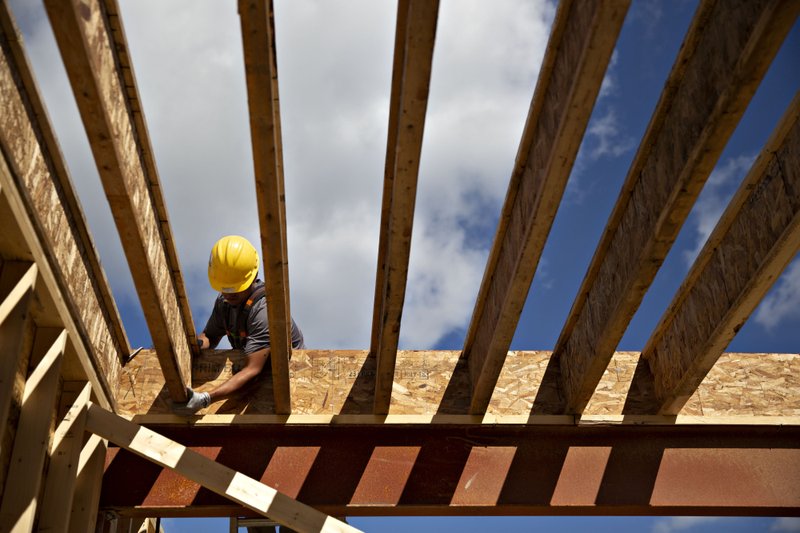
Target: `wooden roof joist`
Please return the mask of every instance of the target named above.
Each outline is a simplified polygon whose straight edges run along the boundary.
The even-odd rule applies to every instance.
[[[407,280],[416,193],[430,81],[439,4],[438,0],[399,0],[398,5],[389,122],[382,205],[380,235],[370,350],[376,361],[374,413],[386,413],[389,409]]]
[[[63,371],[65,379],[88,379],[92,384],[96,400],[106,407],[115,403],[109,385],[118,379],[122,359],[129,353],[128,341],[84,219],[83,214],[24,50],[22,42],[7,3],[0,5],[0,95],[0,142],[4,156],[0,162],[0,219],[3,225],[3,242],[0,251],[4,260],[21,260],[35,263],[41,278],[41,299],[44,307],[37,319],[39,325],[66,328],[79,363],[71,366],[69,357]],[[18,236],[19,244],[11,245],[14,234]]]
[[[800,10],[800,4],[792,1],[768,0],[739,3],[705,0],[699,6],[628,174],[621,192],[557,343],[548,382],[557,386],[565,400],[558,412],[580,413],[586,405],[611,357],[725,145]]]
[[[240,0],[239,4],[250,117],[252,147],[255,171],[255,183],[267,299],[267,309],[270,337],[270,351],[276,410],[287,414],[291,409],[289,386],[288,361],[291,354],[291,323],[284,184],[273,5],[271,0]]]
[[[629,1],[577,1],[560,1],[519,148],[499,224],[464,345],[464,355],[468,362],[474,390],[469,412],[476,414],[484,412],[489,402],[520,317],[529,289],[574,162],[628,7]]]
[[[182,285],[174,274],[180,269],[169,232],[166,212],[129,59],[120,52],[128,53],[115,0],[88,2],[45,1],[45,4],[90,143],[100,176],[122,243],[153,342],[157,350],[170,394],[175,401],[185,401],[190,377],[189,367],[194,335],[193,324]]]
[[[681,409],[782,271],[800,249],[800,93],[798,93],[710,236],[668,309],[648,341],[642,355],[646,363],[637,375],[633,389],[653,392],[652,398],[640,398],[635,410],[655,413],[674,414]],[[634,410],[634,398],[630,398],[630,410]]]

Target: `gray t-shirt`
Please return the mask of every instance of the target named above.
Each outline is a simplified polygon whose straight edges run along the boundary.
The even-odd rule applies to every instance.
[[[230,305],[219,295],[204,330],[205,334],[209,338],[212,348],[216,347],[222,337],[229,333],[233,337],[232,345],[239,340],[240,332],[236,331],[239,315],[243,310],[245,303],[235,307]],[[270,346],[270,337],[265,296],[253,304],[248,317],[246,326],[247,336],[243,339],[242,348],[246,355]],[[304,347],[303,333],[292,319],[292,347],[297,349]],[[263,284],[260,280],[256,280],[256,287]]]

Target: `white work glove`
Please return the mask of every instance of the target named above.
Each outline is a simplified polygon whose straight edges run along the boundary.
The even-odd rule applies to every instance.
[[[184,403],[173,403],[172,408],[173,412],[179,415],[191,415],[203,408],[208,407],[211,401],[210,393],[206,392],[194,392],[191,388],[187,388],[188,401]]]

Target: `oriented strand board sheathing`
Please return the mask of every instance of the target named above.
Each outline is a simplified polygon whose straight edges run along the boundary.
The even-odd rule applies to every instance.
[[[127,350],[114,335],[114,319],[118,320],[116,309],[109,309],[103,302],[100,284],[106,283],[104,278],[93,275],[90,256],[96,253],[91,243],[84,242],[78,225],[83,223],[82,214],[70,211],[64,186],[69,184],[69,176],[56,176],[56,168],[64,168],[63,162],[57,163],[62,157],[57,146],[48,146],[43,129],[50,127],[45,116],[36,116],[33,109],[42,105],[30,101],[39,99],[27,64],[21,64],[19,54],[15,54],[9,40],[8,19],[4,18],[0,62],[0,143],[8,159],[8,164],[24,198],[28,211],[46,246],[52,268],[71,312],[75,316],[80,332],[90,347],[102,374],[112,384],[118,380],[121,358]]]
[[[681,413],[685,415],[724,416],[746,415],[781,416],[800,416],[800,354],[731,354],[723,355]],[[372,384],[375,372],[373,359],[367,360],[367,351],[337,351],[295,350],[289,364],[293,414],[368,414],[372,412]],[[469,405],[470,392],[465,371],[458,372],[459,351],[399,351],[389,414],[426,414],[445,413],[454,406],[464,409]],[[488,410],[493,415],[531,415],[531,407],[550,355],[547,351],[513,351],[508,354]],[[121,414],[170,414],[168,396],[152,350],[143,350],[123,370],[116,393]],[[617,415],[621,413],[639,356],[638,352],[616,352],[586,410],[586,414]],[[272,382],[267,372],[244,391],[231,398],[214,403],[200,414],[273,414]],[[205,350],[193,365],[193,383],[198,390],[209,390],[230,377],[234,368],[241,367],[243,357],[240,352]],[[452,378],[458,382],[449,388]]]

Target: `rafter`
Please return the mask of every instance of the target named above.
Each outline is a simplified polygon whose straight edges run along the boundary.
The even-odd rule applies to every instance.
[[[633,390],[652,390],[641,381],[652,382],[653,397],[639,405],[638,409],[653,413],[676,414],[691,396],[727,346],[786,266],[800,249],[800,151],[800,93],[798,93],[713,231],[666,312],[648,341],[641,357],[648,363],[649,372],[641,371],[634,380]]]
[[[158,351],[167,386],[174,401],[186,401],[186,388],[189,384],[191,347],[194,325],[187,306],[180,303],[182,291],[172,272],[179,270],[173,243],[163,229],[168,225],[163,200],[149,146],[145,147],[146,129],[140,104],[137,106],[138,120],[133,115],[130,94],[136,96],[136,86],[127,82],[121,66],[119,48],[126,49],[121,21],[117,18],[112,29],[109,13],[116,13],[119,9],[109,9],[98,0],[86,2],[47,0],[45,4],[90,143],[100,176],[125,252],[153,342]],[[128,62],[129,79],[133,81],[132,70]]]
[[[699,6],[601,239],[557,343],[548,383],[556,382],[565,400],[561,411],[579,413],[584,409],[622,336],[677,235],[697,196],[798,13],[800,6],[798,2],[762,0],[738,4],[706,0]]]
[[[4,231],[10,233],[14,224],[26,249],[13,251],[13,258],[36,262],[43,284],[43,289],[52,303],[48,326],[64,325],[72,339],[80,365],[72,379],[88,378],[92,382],[98,402],[105,406],[114,405],[109,382],[116,382],[121,366],[121,361],[128,352],[128,341],[84,220],[83,215],[22,45],[21,37],[11,15],[8,4],[3,1],[0,5],[0,22],[2,50],[0,57],[0,107],[0,140],[4,157],[0,158],[0,184],[11,221],[4,221]]]
[[[578,2],[560,2],[523,133],[500,220],[464,345],[464,355],[467,359],[473,386],[470,413],[479,414],[486,410],[519,320],[528,292],[590,116],[629,4],[615,0]]]
[[[291,327],[285,203],[276,54],[273,4],[271,0],[240,0],[239,6],[250,114],[251,135],[255,172],[256,195],[261,234],[261,244],[267,296],[267,308],[270,336],[270,352],[275,399],[275,408],[277,413],[288,413],[291,409],[289,386],[288,362],[291,354]]]
[[[389,408],[407,279],[417,184],[427,105],[439,4],[438,0],[401,0],[398,4],[390,111],[382,206],[380,236],[370,352],[377,358],[374,413],[386,413]]]

